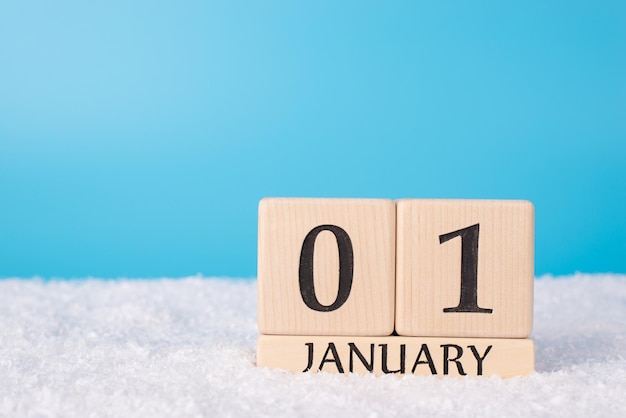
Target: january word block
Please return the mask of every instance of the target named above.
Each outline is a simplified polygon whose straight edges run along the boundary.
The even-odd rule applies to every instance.
[[[303,335],[389,335],[393,332],[395,308],[395,202],[384,199],[342,199],[266,198],[259,203],[258,265],[258,330],[264,334]]]
[[[390,337],[276,336],[261,335],[258,340],[257,351],[257,366],[282,369],[294,372],[320,372],[368,374],[404,374],[450,376],[487,376],[498,375],[503,378],[508,377],[526,375],[534,371],[534,342],[529,339],[446,338],[388,336]]]
[[[396,332],[401,335],[415,336],[525,338],[530,334],[532,326],[534,262],[534,207],[528,201],[484,200],[446,200],[408,199],[397,201],[396,316]]]

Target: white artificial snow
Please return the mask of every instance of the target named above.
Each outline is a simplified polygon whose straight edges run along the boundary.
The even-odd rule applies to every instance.
[[[0,416],[39,417],[142,416],[146,417],[219,416],[286,416],[320,417],[329,416],[379,417],[410,416],[509,416],[626,417],[626,275],[579,275],[563,278],[542,278],[535,281],[535,316],[533,336],[536,342],[537,371],[529,376],[509,379],[416,377],[295,374],[255,367],[256,321],[256,281],[197,278],[150,280],[82,280],[76,281],[0,280]]]

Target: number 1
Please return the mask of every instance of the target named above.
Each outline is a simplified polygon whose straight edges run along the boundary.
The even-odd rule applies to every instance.
[[[447,313],[451,312],[474,313],[486,313],[491,314],[494,309],[486,308],[480,308],[477,303],[478,257],[479,229],[479,223],[465,228],[439,236],[440,244],[442,244],[453,238],[461,236],[461,285],[460,300],[458,306],[454,307],[444,308],[443,312]]]

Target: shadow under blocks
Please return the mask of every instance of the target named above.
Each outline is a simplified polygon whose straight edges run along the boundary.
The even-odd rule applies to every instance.
[[[257,365],[297,372],[311,372],[437,375],[442,376],[516,376],[528,374],[534,370],[534,342],[528,338],[532,329],[534,262],[534,208],[530,202],[506,200],[369,199],[266,198],[259,203],[258,266],[258,326]]]

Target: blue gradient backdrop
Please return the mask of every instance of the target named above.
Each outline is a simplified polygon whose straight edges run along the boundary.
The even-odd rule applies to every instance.
[[[245,277],[256,275],[257,202],[264,196],[507,198],[532,200],[536,209],[536,273],[626,272],[626,1],[531,1],[520,4],[498,1],[382,2],[356,1],[277,2],[271,1],[3,1],[0,6],[0,277],[41,275],[45,277],[120,276],[148,277],[196,274]]]

